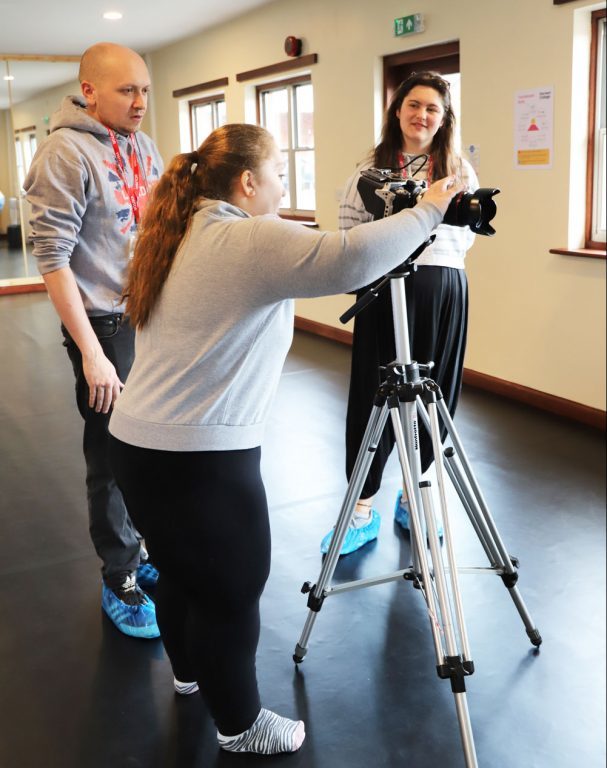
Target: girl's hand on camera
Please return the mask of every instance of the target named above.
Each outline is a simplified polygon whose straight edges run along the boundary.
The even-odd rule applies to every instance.
[[[458,194],[465,191],[465,186],[457,176],[449,176],[435,182],[427,189],[422,198],[424,202],[431,202],[441,211],[444,216],[451,200]]]

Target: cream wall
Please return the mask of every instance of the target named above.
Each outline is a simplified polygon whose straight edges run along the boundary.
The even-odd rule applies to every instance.
[[[357,162],[375,141],[381,116],[381,58],[389,53],[459,39],[462,79],[462,142],[480,147],[480,175],[483,185],[500,187],[495,238],[478,238],[468,258],[471,304],[467,368],[597,408],[605,408],[605,261],[549,254],[550,247],[579,246],[580,212],[569,213],[583,202],[584,93],[587,89],[586,45],[582,35],[574,41],[574,26],[581,35],[593,5],[583,0],[555,7],[550,0],[485,0],[480,4],[475,0],[385,0],[377,5],[364,0],[280,0],[236,20],[151,54],[157,142],[166,160],[179,150],[178,103],[170,94],[176,89],[226,76],[231,80],[225,94],[229,121],[251,119],[252,85],[236,83],[236,73],[285,60],[282,43],[287,34],[303,38],[305,53],[318,53],[319,63],[311,67],[314,86],[318,225],[334,230],[338,216],[336,196]],[[516,170],[513,161],[513,104],[516,90],[553,85],[555,92],[554,164],[549,170]],[[337,317],[350,300],[349,296],[298,302],[297,313],[340,328]],[[416,12],[425,14],[425,33],[397,39],[392,34],[393,18]],[[574,42],[583,53],[572,77]]]

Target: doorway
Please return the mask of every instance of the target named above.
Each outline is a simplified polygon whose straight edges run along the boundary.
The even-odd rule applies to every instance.
[[[384,106],[386,108],[399,84],[414,72],[425,70],[435,71],[442,75],[450,84],[450,88],[452,107],[456,117],[455,146],[457,153],[461,150],[460,116],[461,106],[460,71],[460,59],[459,40],[447,43],[434,45],[385,56],[383,60]]]

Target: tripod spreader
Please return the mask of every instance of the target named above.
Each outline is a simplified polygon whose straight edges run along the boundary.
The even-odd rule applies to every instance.
[[[446,656],[443,664],[437,665],[437,673],[440,679],[450,679],[453,693],[463,693],[466,691],[465,682],[465,678],[474,673],[474,662],[471,660],[464,660],[460,654],[456,656]]]
[[[327,594],[323,592],[320,597],[316,596],[314,592],[316,585],[312,585],[308,580],[302,586],[301,590],[302,594],[310,593],[307,603],[309,609],[315,612],[319,612],[321,609]]]
[[[394,362],[386,366],[382,366],[382,370],[385,374],[385,380],[380,386],[375,394],[373,404],[381,407],[387,402],[390,408],[400,403],[411,403],[416,401],[417,397],[421,398],[425,405],[436,403],[443,398],[440,388],[433,380],[425,377],[420,377],[420,372],[426,373],[430,371],[434,363],[422,364],[413,361],[404,365]]]

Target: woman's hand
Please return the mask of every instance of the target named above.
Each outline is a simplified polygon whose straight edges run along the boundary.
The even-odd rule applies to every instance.
[[[423,194],[422,201],[432,203],[439,208],[444,216],[451,200],[458,194],[465,191],[466,187],[458,177],[452,176],[448,176],[433,183]]]

